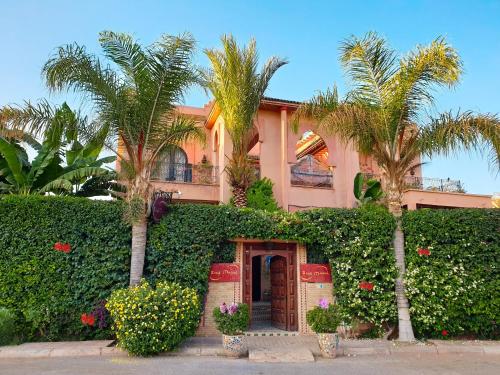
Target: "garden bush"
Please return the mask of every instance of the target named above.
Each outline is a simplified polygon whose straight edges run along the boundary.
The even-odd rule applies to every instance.
[[[392,243],[394,220],[384,208],[373,206],[360,209],[319,209],[291,214],[279,211],[270,213],[262,210],[240,209],[231,206],[179,205],[170,207],[170,211],[159,224],[150,228],[147,269],[151,281],[168,280],[196,288],[202,297],[207,291],[209,267],[212,262],[234,262],[234,245],[227,241],[234,238],[279,239],[296,240],[308,246],[308,262],[331,262],[337,302],[342,306],[346,320],[360,319],[381,327],[384,323],[396,321],[394,286],[395,270]],[[363,281],[376,283],[372,291],[362,289],[358,286]]]
[[[257,180],[251,185],[247,191],[247,206],[250,208],[259,209],[271,212],[278,211],[278,204],[273,194],[273,183],[270,179],[265,177]]]
[[[0,346],[4,345],[8,345],[13,343],[16,335],[16,331],[15,316],[13,312],[6,308],[0,306]]]
[[[500,209],[475,209],[433,210],[425,209],[406,213],[403,221],[406,245],[407,274],[406,279],[412,321],[416,334],[420,337],[429,337],[458,336],[462,335],[485,338],[499,338],[500,306]]]
[[[174,349],[186,338],[193,335],[198,326],[201,308],[199,298],[195,290],[191,288],[184,288],[175,283],[159,282],[154,289],[144,280],[140,285],[134,287],[121,289],[114,291],[106,305],[114,322],[113,327],[120,347],[132,354],[144,356]]]
[[[122,204],[115,202],[94,201],[83,198],[28,196],[5,196],[0,198],[0,304],[12,310],[17,317],[16,324],[26,340],[59,340],[67,338],[89,338],[108,337],[110,332],[98,314],[95,326],[82,324],[81,317],[83,313],[92,314],[114,289],[128,285],[130,256],[130,229],[122,220]]]
[[[342,320],[342,315],[340,311],[339,306],[331,303],[324,299],[321,299],[319,305],[310,310],[306,314],[306,318],[307,322],[311,328],[315,333],[337,333],[337,328],[340,324]]]
[[[341,308],[345,324],[354,321],[361,321],[373,324],[380,332],[384,326],[395,324],[397,317],[397,312],[395,302],[394,281],[397,274],[392,246],[392,241],[395,224],[393,217],[383,208],[372,204],[358,209],[346,210],[334,209],[323,209],[307,211],[297,214],[301,219],[308,222],[307,230],[309,234],[308,261],[321,261],[328,260],[332,268],[332,275],[336,302]]]

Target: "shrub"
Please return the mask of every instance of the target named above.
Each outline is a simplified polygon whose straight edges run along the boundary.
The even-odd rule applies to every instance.
[[[311,243],[308,247],[308,261],[316,261],[325,259],[329,261],[332,267],[332,275],[336,302],[341,309],[345,322],[357,320],[373,324],[381,330],[382,326],[395,324],[397,317],[397,313],[395,301],[394,281],[397,274],[392,245],[393,232],[395,225],[393,217],[382,207],[369,205],[363,208],[352,210],[338,210],[326,209],[316,210],[300,213],[299,217],[311,224],[306,229],[309,234]]]
[[[443,331],[449,336],[466,335],[487,338],[498,338],[500,334],[498,322],[500,321],[500,272],[499,267],[500,245],[500,209],[475,209],[433,210],[425,209],[406,213],[403,218],[406,246],[407,273],[406,278],[412,321],[416,334],[420,337],[444,337]]]
[[[167,280],[194,287],[202,296],[207,292],[209,267],[212,262],[234,262],[234,245],[227,240],[240,237],[246,238],[295,240],[308,245],[308,262],[331,262],[337,302],[341,306],[346,320],[355,319],[373,323],[379,327],[388,322],[396,322],[394,279],[396,272],[392,247],[394,219],[384,208],[374,206],[361,209],[319,209],[294,213],[279,212],[270,213],[262,210],[240,209],[228,206],[188,205],[174,205],[160,223],[150,228],[147,267],[150,281]],[[372,291],[360,289],[359,284],[364,281],[375,283]]]
[[[319,301],[319,305],[310,310],[306,314],[306,318],[307,322],[311,328],[315,333],[336,333],[338,327],[342,320],[342,316],[337,305],[329,304],[325,298]]]
[[[279,210],[277,202],[274,197],[273,192],[273,182],[268,178],[266,177],[261,179],[257,180],[251,185],[247,191],[247,206],[250,208],[263,210],[271,212]]]
[[[217,328],[220,332],[226,335],[231,335],[231,336],[243,334],[248,328],[249,324],[249,312],[248,305],[242,303],[238,304],[233,303],[229,306],[223,303],[218,307],[214,308],[213,313]]]
[[[16,331],[15,316],[13,312],[6,308],[0,307],[0,346],[12,344],[14,340]]]
[[[122,204],[117,202],[94,201],[84,198],[28,196],[30,197],[6,196],[0,198],[0,302],[20,318],[16,321],[25,340],[57,340],[81,338],[109,337],[110,331],[106,328],[84,326],[80,319],[82,313],[89,313],[103,300],[107,299],[113,289],[127,286],[129,277],[130,247],[130,229],[122,221]]]
[[[170,351],[176,347],[186,338],[193,335],[198,325],[201,310],[199,298],[195,290],[191,288],[184,288],[175,283],[159,282],[154,289],[144,280],[139,286],[117,290],[113,292],[106,306],[114,322],[113,328],[120,347],[135,355],[150,355],[165,351]]]

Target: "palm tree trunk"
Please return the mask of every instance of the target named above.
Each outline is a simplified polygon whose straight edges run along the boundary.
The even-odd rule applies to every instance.
[[[131,256],[130,279],[130,286],[134,286],[139,284],[143,275],[143,271],[145,255],[146,244],[147,226],[147,220],[144,218],[137,222],[132,225],[132,252]]]
[[[246,192],[243,188],[239,187],[233,187],[233,194],[235,206],[239,208],[242,208],[247,206],[247,201]]]
[[[404,234],[402,230],[401,221],[402,212],[401,203],[402,203],[401,194],[397,189],[391,188],[387,191],[388,206],[389,210],[395,218],[396,222],[396,228],[394,234],[393,244],[394,248],[396,265],[399,271],[395,283],[395,290],[397,303],[399,336],[399,341],[414,341],[415,339],[412,327],[409,309],[409,303],[407,297],[404,283],[405,269],[405,259],[404,238]]]

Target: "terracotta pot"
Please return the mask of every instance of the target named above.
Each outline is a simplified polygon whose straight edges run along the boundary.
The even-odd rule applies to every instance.
[[[240,357],[246,355],[247,351],[247,347],[245,337],[244,335],[225,335],[223,334],[222,338],[222,342],[224,350],[227,356]]]
[[[335,333],[318,333],[318,341],[321,352],[323,357],[330,358],[336,358],[336,352],[338,344],[338,335]]]

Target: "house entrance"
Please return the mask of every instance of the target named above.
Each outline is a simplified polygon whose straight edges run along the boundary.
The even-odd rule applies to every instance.
[[[251,329],[256,330],[278,329],[290,331],[298,331],[297,317],[298,313],[297,300],[297,247],[295,243],[268,242],[252,242],[244,244],[243,289],[243,301],[249,305],[251,320]]]

